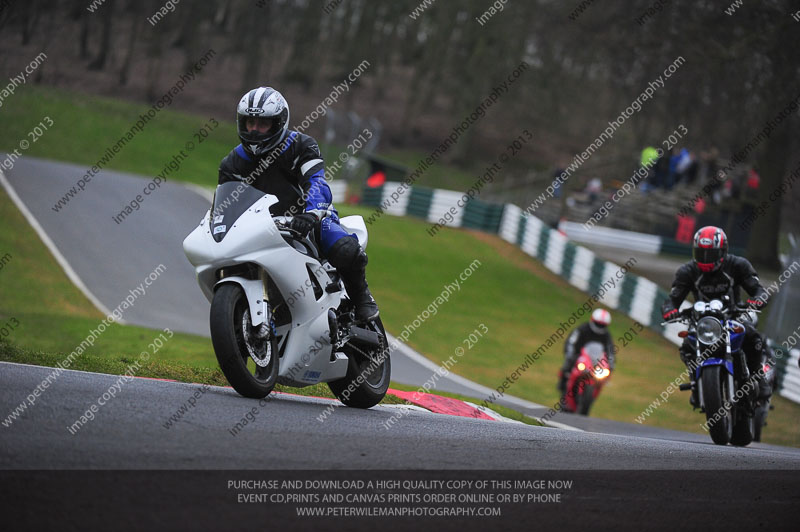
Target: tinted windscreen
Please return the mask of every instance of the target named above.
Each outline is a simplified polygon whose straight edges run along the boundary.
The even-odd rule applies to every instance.
[[[215,241],[220,242],[225,236],[236,221],[248,208],[265,195],[262,191],[240,182],[228,182],[218,186],[215,194],[213,207],[210,218],[210,228]]]

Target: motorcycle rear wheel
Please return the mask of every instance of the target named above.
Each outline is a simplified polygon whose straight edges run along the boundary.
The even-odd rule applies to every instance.
[[[741,412],[741,417],[734,426],[732,436],[730,443],[735,446],[741,446],[743,447],[748,445],[754,440],[755,424],[754,417]]]
[[[219,365],[228,382],[240,395],[250,398],[263,398],[270,394],[277,381],[279,362],[277,346],[274,335],[270,334],[267,345],[258,347],[264,350],[263,359],[268,360],[265,366],[257,365],[250,355],[247,338],[254,333],[247,300],[241,287],[233,283],[225,283],[217,289],[211,304],[210,325],[212,342]],[[254,348],[252,342],[249,347]]]
[[[345,377],[328,383],[329,387],[336,397],[346,406],[365,409],[376,405],[383,399],[389,387],[391,372],[391,364],[386,335],[381,319],[377,318],[367,326],[381,337],[381,346],[369,348],[347,344],[342,349],[348,356],[348,369]],[[362,382],[358,383],[359,375]]]
[[[710,435],[714,443],[720,445],[726,445],[730,442],[733,435],[733,415],[731,403],[732,395],[729,388],[727,374],[722,366],[712,366],[705,369],[702,374],[703,403]]]

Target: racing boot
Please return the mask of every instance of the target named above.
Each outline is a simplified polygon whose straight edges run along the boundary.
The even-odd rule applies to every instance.
[[[345,285],[347,292],[354,307],[356,321],[362,323],[374,320],[379,317],[379,309],[368,287],[365,275],[365,269],[368,261],[367,256],[356,239],[349,236],[340,239],[334,244],[328,254],[328,260],[339,272]]]
[[[756,346],[760,349],[760,354],[757,359],[758,361],[754,368],[749,368],[751,380],[755,385],[749,394],[754,403],[756,400],[763,401],[769,399],[772,394],[772,388],[770,380],[767,375],[767,367],[771,367],[770,362],[772,358],[765,342],[756,342]],[[748,366],[751,364],[748,359]]]
[[[692,385],[691,390],[691,394],[689,400],[690,404],[694,409],[699,407],[698,384],[694,378],[695,370],[698,365],[693,347],[687,342],[685,340],[679,349],[679,354],[682,362],[686,365],[690,381]]]
[[[559,380],[557,386],[558,391],[562,394],[562,397],[566,392],[566,386],[568,378],[567,374],[563,370],[559,370]]]
[[[759,375],[757,382],[758,382],[758,388],[759,392],[758,395],[758,399],[764,401],[770,398],[773,392],[772,387],[768,380],[763,375]]]
[[[697,382],[691,380],[692,384],[691,393],[689,401],[694,410],[694,408],[698,408],[699,406],[698,387]]]
[[[777,369],[776,368],[777,361],[773,349],[768,342],[764,342],[764,349],[762,366],[765,370],[762,372],[763,380],[763,384],[760,383],[760,388],[759,399],[763,401],[769,400],[774,391],[773,386],[777,387],[776,373]]]
[[[341,275],[349,296],[355,308],[355,318],[357,322],[364,323],[374,320],[379,317],[379,309],[368,287],[365,277],[365,271],[355,272],[349,275]]]
[[[773,392],[771,380],[771,372],[766,372],[767,362],[762,365],[761,371],[757,372],[754,379],[757,384],[758,391],[757,398],[759,401],[766,402],[771,396]]]

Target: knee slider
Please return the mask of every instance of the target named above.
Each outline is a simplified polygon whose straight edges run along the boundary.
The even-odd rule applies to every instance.
[[[348,236],[342,238],[333,245],[329,253],[328,259],[331,264],[338,269],[362,269],[366,267],[368,261],[367,256],[355,237]]]

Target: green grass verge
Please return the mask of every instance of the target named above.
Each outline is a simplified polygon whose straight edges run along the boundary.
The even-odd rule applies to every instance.
[[[205,384],[220,386],[228,386],[227,382],[219,369],[193,366],[153,358],[141,364],[141,368],[136,371],[136,376],[154,378],[175,380],[181,382]],[[139,360],[138,354],[125,354],[99,355],[86,353],[74,358],[68,369],[118,375],[124,374],[128,370],[128,366]],[[56,367],[59,362],[63,363],[68,353],[49,352],[23,348],[0,339],[0,357],[3,361],[51,367]]]
[[[27,85],[22,87],[0,111],[3,123],[0,133],[0,150],[10,152],[19,147],[20,140],[29,139],[28,133],[48,115],[54,124],[22,154],[86,165],[87,170],[99,160],[105,152],[127,133],[149,106],[46,87]],[[189,115],[164,108],[147,123],[141,131],[120,150],[108,164],[107,168],[153,176],[161,172],[165,165],[191,141],[196,147],[181,164],[180,170],[167,177],[207,185],[216,184],[218,163],[238,142],[233,124],[218,117]],[[214,117],[219,123],[201,143],[194,135]]]

